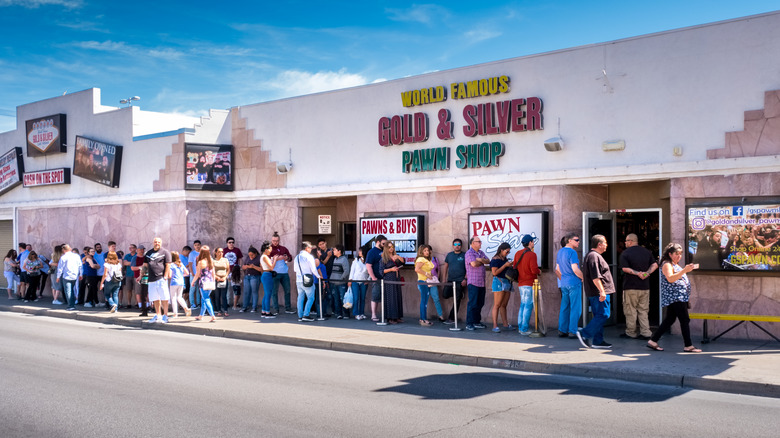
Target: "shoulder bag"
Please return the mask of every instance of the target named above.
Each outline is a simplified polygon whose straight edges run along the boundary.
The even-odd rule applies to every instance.
[[[309,287],[313,286],[314,282],[313,275],[311,274],[302,274],[302,283],[304,287]],[[296,261],[298,265],[299,271],[301,271],[300,262],[299,257],[300,259],[300,255],[296,256]]]

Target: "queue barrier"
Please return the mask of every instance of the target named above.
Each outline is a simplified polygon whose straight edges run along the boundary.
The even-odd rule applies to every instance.
[[[707,313],[689,313],[689,318],[694,319],[699,319],[703,320],[703,334],[702,343],[705,344],[716,340],[722,336],[743,323],[748,322],[754,325],[780,343],[780,339],[759,325],[758,322],[780,322],[780,316],[754,315],[721,314]],[[720,320],[739,321],[710,340],[709,338],[708,327],[708,320]]]

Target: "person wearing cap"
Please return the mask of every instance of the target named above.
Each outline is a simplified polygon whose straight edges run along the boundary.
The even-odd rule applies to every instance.
[[[530,335],[529,324],[529,320],[534,307],[533,296],[533,285],[541,271],[538,266],[538,261],[537,256],[534,251],[535,241],[533,236],[526,234],[522,239],[523,250],[516,252],[513,263],[514,268],[518,270],[518,286],[520,293],[521,302],[518,314],[518,330],[521,335]]]

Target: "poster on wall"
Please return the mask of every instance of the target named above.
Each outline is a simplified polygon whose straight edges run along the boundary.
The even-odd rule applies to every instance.
[[[21,176],[24,172],[24,164],[22,156],[22,147],[13,147],[12,149],[0,157],[0,196],[22,183]]]
[[[468,237],[463,245],[468,247],[468,240],[474,236],[479,236],[482,243],[482,249],[490,260],[495,255],[498,247],[501,243],[506,242],[512,246],[508,258],[513,259],[515,253],[523,248],[521,241],[526,234],[534,238],[534,251],[537,255],[538,264],[540,268],[547,268],[548,253],[548,212],[541,211],[539,212],[490,213],[469,214]]]
[[[686,263],[699,263],[699,270],[730,271],[734,270],[747,271],[780,271],[780,202],[776,203],[735,203],[731,205],[703,206],[689,206],[687,210],[688,214]]]
[[[120,176],[123,147],[106,143],[80,136],[76,136],[76,141],[74,157],[73,175],[99,183],[114,188],[119,187]]]
[[[71,175],[70,168],[58,168],[60,169],[55,169],[27,172],[23,173],[23,187],[33,187],[66,184],[71,184],[70,177]]]
[[[26,120],[27,157],[35,157],[67,152],[65,143],[67,138],[66,125],[66,114],[56,114],[36,119]]]
[[[361,218],[359,223],[360,231],[360,246],[364,248],[369,248],[374,246],[375,238],[379,235],[384,235],[390,241],[394,243],[396,251],[400,256],[404,257],[406,264],[414,264],[417,254],[418,245],[424,244],[424,216],[399,216],[397,217],[383,217]]]
[[[233,145],[214,145],[185,143],[185,189],[194,190],[232,191],[234,186],[233,181]]]

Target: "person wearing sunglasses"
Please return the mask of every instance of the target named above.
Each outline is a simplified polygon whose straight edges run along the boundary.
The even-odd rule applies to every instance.
[[[569,233],[564,238],[566,245],[557,253],[555,272],[560,281],[562,294],[558,325],[559,337],[567,337],[575,339],[578,328],[578,324],[582,310],[582,282],[583,274],[579,267],[577,251],[579,247],[580,239],[576,233]]]

